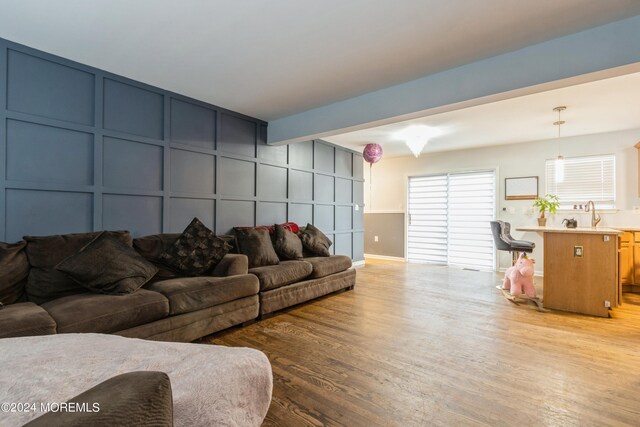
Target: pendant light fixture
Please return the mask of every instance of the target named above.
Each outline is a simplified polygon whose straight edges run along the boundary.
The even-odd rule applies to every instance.
[[[558,127],[557,148],[558,155],[555,164],[555,179],[556,183],[560,183],[564,181],[564,158],[561,153],[560,146],[561,130],[561,126],[566,123],[564,120],[561,120],[561,112],[566,110],[567,106],[558,106],[553,109],[553,111],[558,113],[558,120],[553,123],[554,125]]]

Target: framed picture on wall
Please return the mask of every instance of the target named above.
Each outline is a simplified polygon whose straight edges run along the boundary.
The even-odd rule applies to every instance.
[[[521,200],[536,199],[538,196],[538,176],[531,176],[527,177],[523,177],[505,178],[505,200]]]

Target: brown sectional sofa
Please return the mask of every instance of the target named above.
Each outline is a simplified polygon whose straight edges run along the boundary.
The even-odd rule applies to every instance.
[[[38,291],[36,298],[40,304],[32,302],[17,302],[0,309],[0,338],[61,333],[104,333],[152,340],[189,342],[206,335],[269,315],[279,310],[340,290],[354,288],[356,271],[351,268],[351,259],[345,256],[313,257],[292,261],[283,261],[276,265],[249,269],[246,255],[230,253],[206,276],[194,277],[178,277],[170,270],[155,261],[159,254],[176,240],[180,234],[160,234],[133,239],[131,244],[142,256],[155,263],[159,270],[152,280],[133,293],[124,295],[108,295],[65,289],[62,296],[42,302],[42,289],[31,285],[28,279],[17,285],[25,285],[28,300],[30,287]],[[97,235],[97,233],[84,233],[53,237],[43,247],[62,255],[68,252],[70,247],[77,248]],[[43,270],[39,264],[37,269],[30,263],[34,256],[14,256],[9,263],[12,271],[29,271],[30,275],[42,276]],[[24,249],[28,253],[31,242],[27,242]]]

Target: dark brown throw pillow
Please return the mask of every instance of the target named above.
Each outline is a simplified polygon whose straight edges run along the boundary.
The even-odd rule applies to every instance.
[[[158,260],[173,269],[187,276],[199,276],[215,267],[229,251],[231,248],[224,240],[219,238],[198,219],[194,218],[174,244],[159,256]]]
[[[303,246],[306,250],[317,256],[325,256],[327,257],[331,255],[329,249],[333,242],[317,228],[311,224],[308,224],[304,229],[300,231],[299,236]]]
[[[58,298],[87,292],[86,288],[80,285],[69,276],[55,269],[56,265],[68,257],[76,253],[103,232],[88,232],[59,235],[41,236],[25,236],[24,240],[28,242],[25,250],[31,267],[26,288],[27,300],[37,304],[41,304]],[[132,246],[132,238],[128,231],[104,231],[109,235],[118,239],[128,246]]]
[[[247,256],[249,264],[249,268],[279,264],[279,259],[273,247],[269,233],[267,229],[247,228],[234,228],[236,236],[236,240],[239,252]]]
[[[96,238],[78,252],[59,263],[55,268],[68,275],[79,284],[93,292],[112,295],[127,294],[134,292],[141,287],[155,275],[157,269],[153,264],[146,260],[131,247],[120,240],[104,232],[99,234]]]
[[[281,225],[275,225],[274,240],[274,249],[281,260],[294,260],[303,257],[303,246],[301,240],[296,234],[281,226]]]
[[[26,245],[26,241],[21,241],[16,243],[11,244],[0,242],[0,302],[4,304],[11,304],[26,300],[25,287],[26,279],[29,273],[29,265],[27,256],[24,250]]]

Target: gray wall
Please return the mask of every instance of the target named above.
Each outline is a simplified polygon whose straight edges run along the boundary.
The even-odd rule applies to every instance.
[[[313,222],[333,239],[335,253],[352,256],[356,260],[363,259],[363,228],[362,205],[362,155],[320,141],[310,141],[289,146],[266,146],[267,126],[265,122],[0,39],[0,241],[15,241],[26,235],[43,235],[107,229],[129,229],[135,236],[164,232],[180,232],[195,215],[218,233],[226,233],[235,225],[272,224],[288,220],[300,223]]]
[[[364,218],[366,231],[365,235],[364,250],[365,254],[379,255],[402,258],[405,258],[405,217],[404,213],[367,213]],[[375,242],[375,236],[378,236],[378,242]]]

